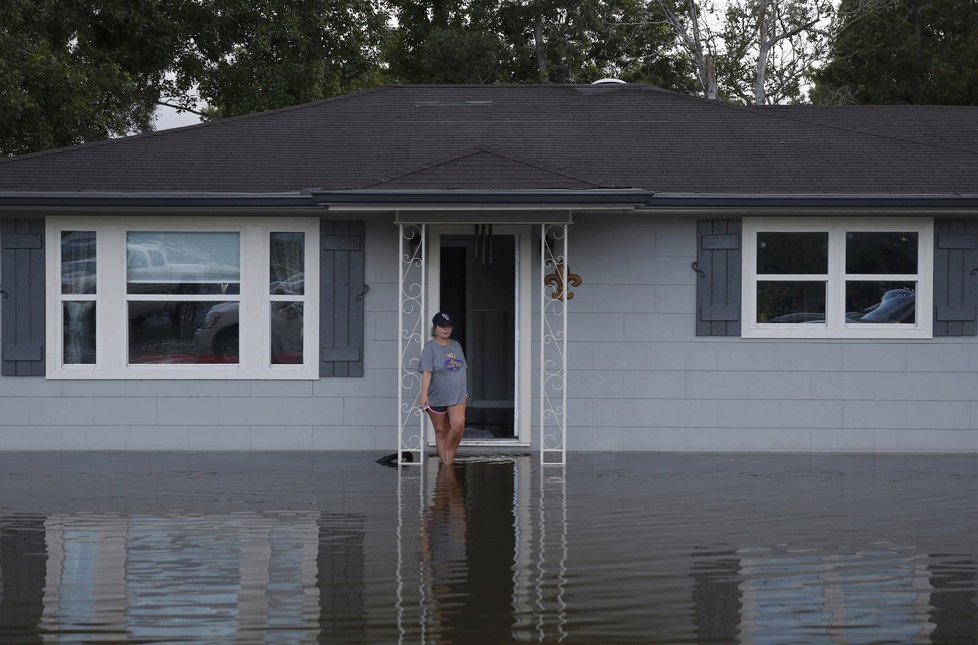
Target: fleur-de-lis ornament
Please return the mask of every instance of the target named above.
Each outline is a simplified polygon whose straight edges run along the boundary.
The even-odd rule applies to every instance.
[[[545,276],[544,280],[545,284],[553,287],[553,292],[550,297],[554,300],[564,300],[565,292],[565,286],[563,283],[564,267],[563,263],[558,263],[555,268],[554,272]],[[567,276],[567,281],[569,285],[576,288],[582,284],[582,279],[580,275],[568,271]],[[568,290],[566,291],[566,300],[573,299],[574,293]]]

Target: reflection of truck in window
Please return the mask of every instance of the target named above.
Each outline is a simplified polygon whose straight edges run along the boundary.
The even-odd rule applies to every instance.
[[[143,293],[177,293],[176,289],[183,283],[191,284],[207,282],[212,271],[212,267],[203,263],[176,263],[171,261],[163,248],[147,245],[128,244],[127,249],[127,271],[131,294],[133,284],[150,284],[157,285],[153,290],[139,289]],[[214,280],[221,279],[217,275]]]
[[[171,261],[164,247],[150,244],[131,244],[127,244],[127,293],[131,295],[177,295],[238,293],[238,269],[229,265],[201,263],[179,263]],[[167,315],[171,323],[180,326],[182,336],[189,337],[194,328],[198,307],[192,302],[173,300],[130,300],[127,305],[130,324],[137,327],[144,325],[149,317],[160,314]]]

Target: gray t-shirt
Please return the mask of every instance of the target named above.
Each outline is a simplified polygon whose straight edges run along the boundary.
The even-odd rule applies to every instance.
[[[466,364],[464,355],[460,344],[454,340],[449,340],[448,345],[443,346],[432,339],[424,345],[422,352],[419,367],[419,372],[432,372],[431,384],[428,391],[429,405],[436,406],[447,406],[456,405],[464,402],[467,394],[466,373]]]

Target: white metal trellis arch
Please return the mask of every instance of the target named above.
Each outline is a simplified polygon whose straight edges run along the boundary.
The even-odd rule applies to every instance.
[[[426,226],[422,224],[400,224],[399,229],[399,260],[398,353],[399,360],[398,377],[398,464],[423,464],[425,445],[425,418],[418,406],[422,376],[418,372],[421,352],[425,339],[426,303],[425,298],[426,258]]]
[[[541,223],[540,228],[541,254],[540,258],[539,359],[539,417],[538,447],[541,465],[566,465],[567,415],[567,343],[569,268],[568,225],[564,223]],[[426,439],[426,421],[418,406],[421,382],[418,366],[426,335],[427,226],[422,223],[399,223],[398,339],[398,464],[421,464],[424,459]]]
[[[564,224],[541,224],[541,269],[540,300],[539,419],[539,449],[541,465],[566,465],[567,397],[567,364],[568,280],[568,226]]]

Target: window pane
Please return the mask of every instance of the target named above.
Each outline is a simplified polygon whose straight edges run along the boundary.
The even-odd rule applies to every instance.
[[[303,302],[271,302],[271,364],[303,364],[303,325],[304,317]]]
[[[194,349],[195,355],[205,358],[205,362],[238,362],[239,352],[239,302],[210,303],[211,306],[204,308],[203,318],[199,322],[194,333]]]
[[[777,281],[757,281],[757,323],[825,323],[826,282],[802,281],[783,282]]]
[[[915,294],[916,284],[912,282],[886,282],[850,281],[846,284],[846,318],[848,323],[915,323]]]
[[[137,301],[129,301],[128,306],[129,330],[129,362],[133,364],[163,363],[237,363],[239,359],[238,302]]]
[[[96,294],[96,233],[92,231],[64,231],[61,235],[61,294]]]
[[[826,274],[828,270],[828,232],[787,233],[783,232],[758,232],[757,237],[757,274]]]
[[[240,235],[236,232],[127,232],[127,268],[128,294],[148,293],[163,294],[239,294],[240,270]]]
[[[96,347],[96,303],[91,301],[62,302],[63,310],[63,364],[94,364]]]
[[[304,233],[298,232],[277,233],[273,232],[270,236],[270,294],[275,295],[302,295],[304,291]]]
[[[917,263],[918,236],[916,232],[848,232],[846,236],[846,273],[853,274],[916,274],[918,270]]]

